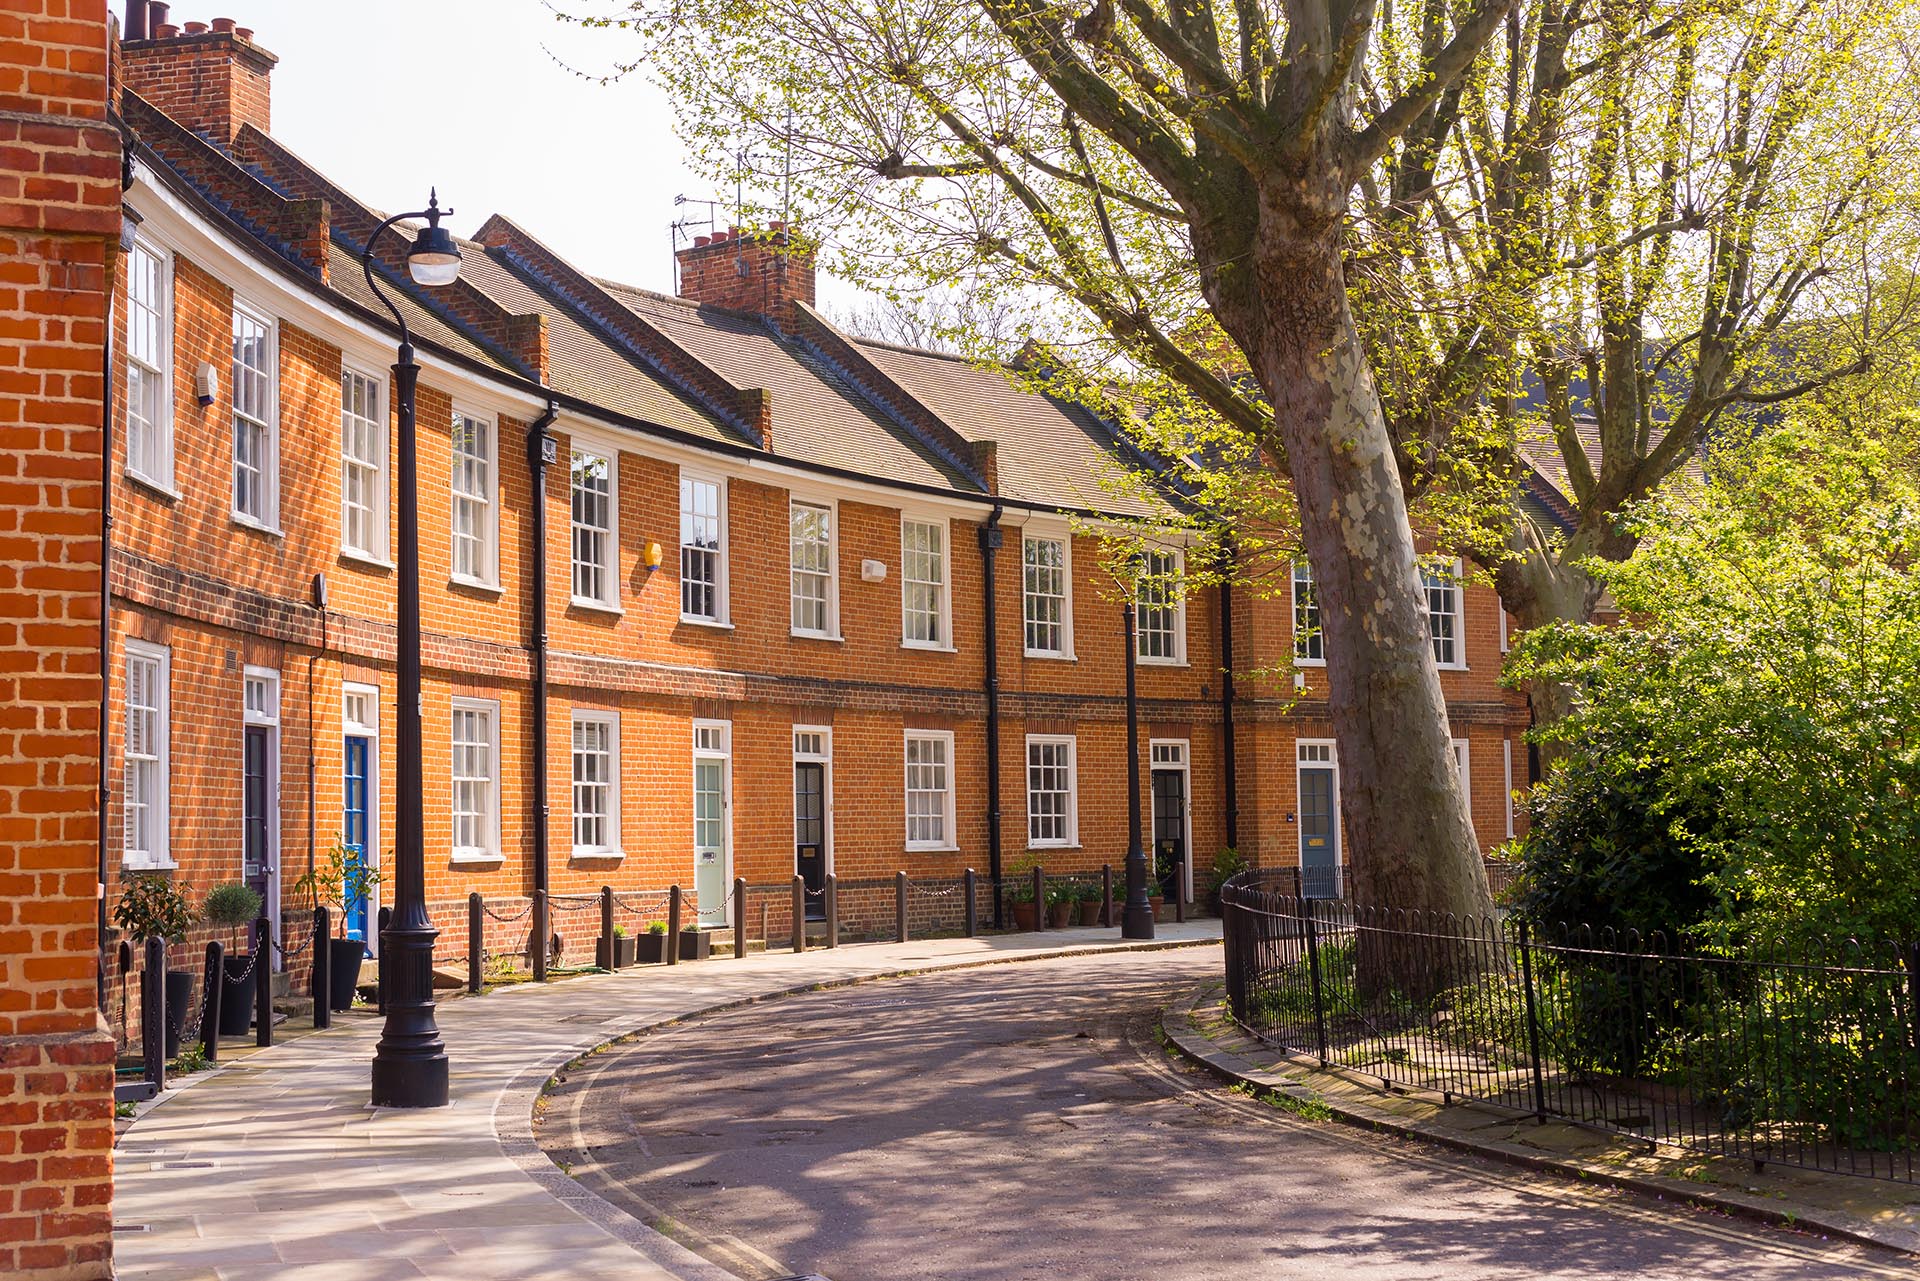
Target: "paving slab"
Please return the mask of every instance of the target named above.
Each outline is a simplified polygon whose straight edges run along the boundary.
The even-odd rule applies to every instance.
[[[532,1114],[543,1085],[563,1064],[618,1036],[713,1010],[817,987],[939,969],[1141,947],[1108,928],[774,952],[508,987],[443,1003],[437,1015],[452,1066],[450,1107],[425,1111],[374,1109],[368,1104],[369,1066],[381,1025],[377,1016],[338,1015],[334,1026],[185,1079],[140,1109],[121,1137],[114,1199],[116,1276],[123,1281],[362,1281],[618,1275],[625,1281],[732,1281],[729,1274],[589,1193],[555,1167],[533,1143]],[[1153,949],[1217,943],[1216,920],[1158,925]]]

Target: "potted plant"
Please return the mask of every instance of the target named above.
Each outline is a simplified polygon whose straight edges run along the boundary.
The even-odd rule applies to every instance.
[[[1035,907],[1031,878],[1023,875],[1006,881],[1005,888],[1015,927],[1020,930],[1032,930],[1036,925]]]
[[[1082,926],[1093,926],[1099,923],[1102,900],[1102,889],[1099,883],[1087,882],[1075,885],[1075,895],[1078,911],[1078,923]]]
[[[127,884],[113,912],[114,923],[142,946],[152,938],[171,944],[181,940],[193,923],[194,913],[190,904],[166,876],[152,873],[134,876]],[[167,1011],[164,1054],[170,1059],[178,1055],[192,989],[192,971],[167,969],[164,982]]]
[[[609,965],[607,940],[596,940],[596,965],[602,969],[610,969],[631,966],[636,963],[638,940],[628,936],[624,926],[615,923],[612,936],[613,965]]]
[[[647,923],[644,931],[635,941],[637,963],[662,963],[665,959],[665,945],[667,932],[667,922],[656,920]]]
[[[225,957],[218,1033],[223,1036],[244,1036],[250,1028],[258,975],[255,971],[254,958],[249,952],[239,951]],[[258,919],[262,906],[262,897],[243,882],[229,882],[218,885],[207,895],[203,909],[204,920],[215,926],[244,927]]]
[[[359,977],[366,953],[366,941],[347,937],[344,932],[351,906],[365,899],[371,887],[382,882],[380,874],[366,866],[363,858],[336,837],[323,858],[293,885],[296,892],[307,894],[315,910],[323,904],[330,908],[335,931],[330,948],[331,961],[327,993],[314,993],[315,999],[328,999],[330,1010],[350,1010],[359,985]]]
[[[1070,884],[1048,884],[1045,888],[1045,894],[1048,924],[1050,928],[1059,929],[1068,927],[1072,922],[1076,912],[1075,887]]]
[[[690,921],[683,925],[679,942],[680,948],[679,955],[681,960],[707,960],[711,954],[711,933],[705,930],[696,922]]]

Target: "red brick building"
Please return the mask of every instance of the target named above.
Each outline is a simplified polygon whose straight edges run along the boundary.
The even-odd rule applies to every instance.
[[[467,242],[460,281],[430,292],[406,280],[403,235],[389,235],[378,260],[419,344],[428,892],[449,959],[461,952],[469,893],[511,917],[530,899],[543,835],[554,896],[616,887],[631,931],[673,882],[698,894],[701,919],[717,924],[733,876],[756,887],[750,930],[783,935],[795,869],[836,873],[850,926],[891,919],[890,877],[903,868],[929,889],[1036,859],[1058,871],[1120,864],[1127,842],[1123,645],[1118,597],[1091,525],[1157,513],[1099,483],[1130,451],[1116,427],[977,365],[842,333],[814,308],[814,267],[781,230],[703,236],[681,254],[681,298],[591,278],[498,215]],[[163,870],[201,897],[216,882],[249,879],[291,917],[293,883],[339,837],[381,865],[394,812],[395,591],[390,386],[395,334],[361,278],[360,249],[380,218],[269,134],[271,53],[226,21],[159,28],[121,50],[130,159],[128,263],[115,285],[107,828],[113,876]],[[1188,893],[1223,845],[1271,865],[1338,856],[1337,774],[1316,647],[1287,596],[1149,589],[1140,629],[1141,759],[1154,838],[1186,856]],[[1498,688],[1503,616],[1490,590],[1441,576],[1431,584],[1436,648],[1477,830],[1488,848],[1510,835],[1525,705]],[[598,916],[586,910],[555,914],[569,958],[590,947]],[[916,896],[924,923],[954,923],[956,900]],[[524,949],[526,922],[490,925],[491,947]],[[1176,579],[1190,550],[1169,536],[1157,566]]]

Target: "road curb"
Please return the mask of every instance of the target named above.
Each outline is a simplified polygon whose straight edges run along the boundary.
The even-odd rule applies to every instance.
[[[1623,1172],[1606,1164],[1567,1155],[1553,1156],[1532,1148],[1496,1140],[1475,1140],[1447,1128],[1404,1117],[1354,1101],[1319,1094],[1300,1078],[1262,1068],[1195,1029],[1199,1010],[1218,1001],[1225,984],[1215,979],[1162,1009],[1161,1028],[1169,1043],[1186,1059],[1233,1083],[1325,1107],[1339,1121],[1381,1133],[1429,1142],[1457,1151],[1489,1157],[1514,1166],[1798,1230],[1817,1233],[1913,1257],[1920,1256],[1920,1228],[1893,1228],[1829,1208],[1800,1204],[1784,1211],[1775,1200],[1681,1180]],[[1316,1069],[1302,1063],[1297,1069],[1308,1076]]]

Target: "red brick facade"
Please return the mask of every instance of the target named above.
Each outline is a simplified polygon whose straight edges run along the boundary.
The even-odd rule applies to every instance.
[[[108,26],[102,0],[11,4],[0,18],[0,404],[0,733],[0,1276],[38,1278],[109,1277],[113,1045],[96,1007],[100,755],[103,390],[110,290],[120,229],[120,141],[108,118]]]

